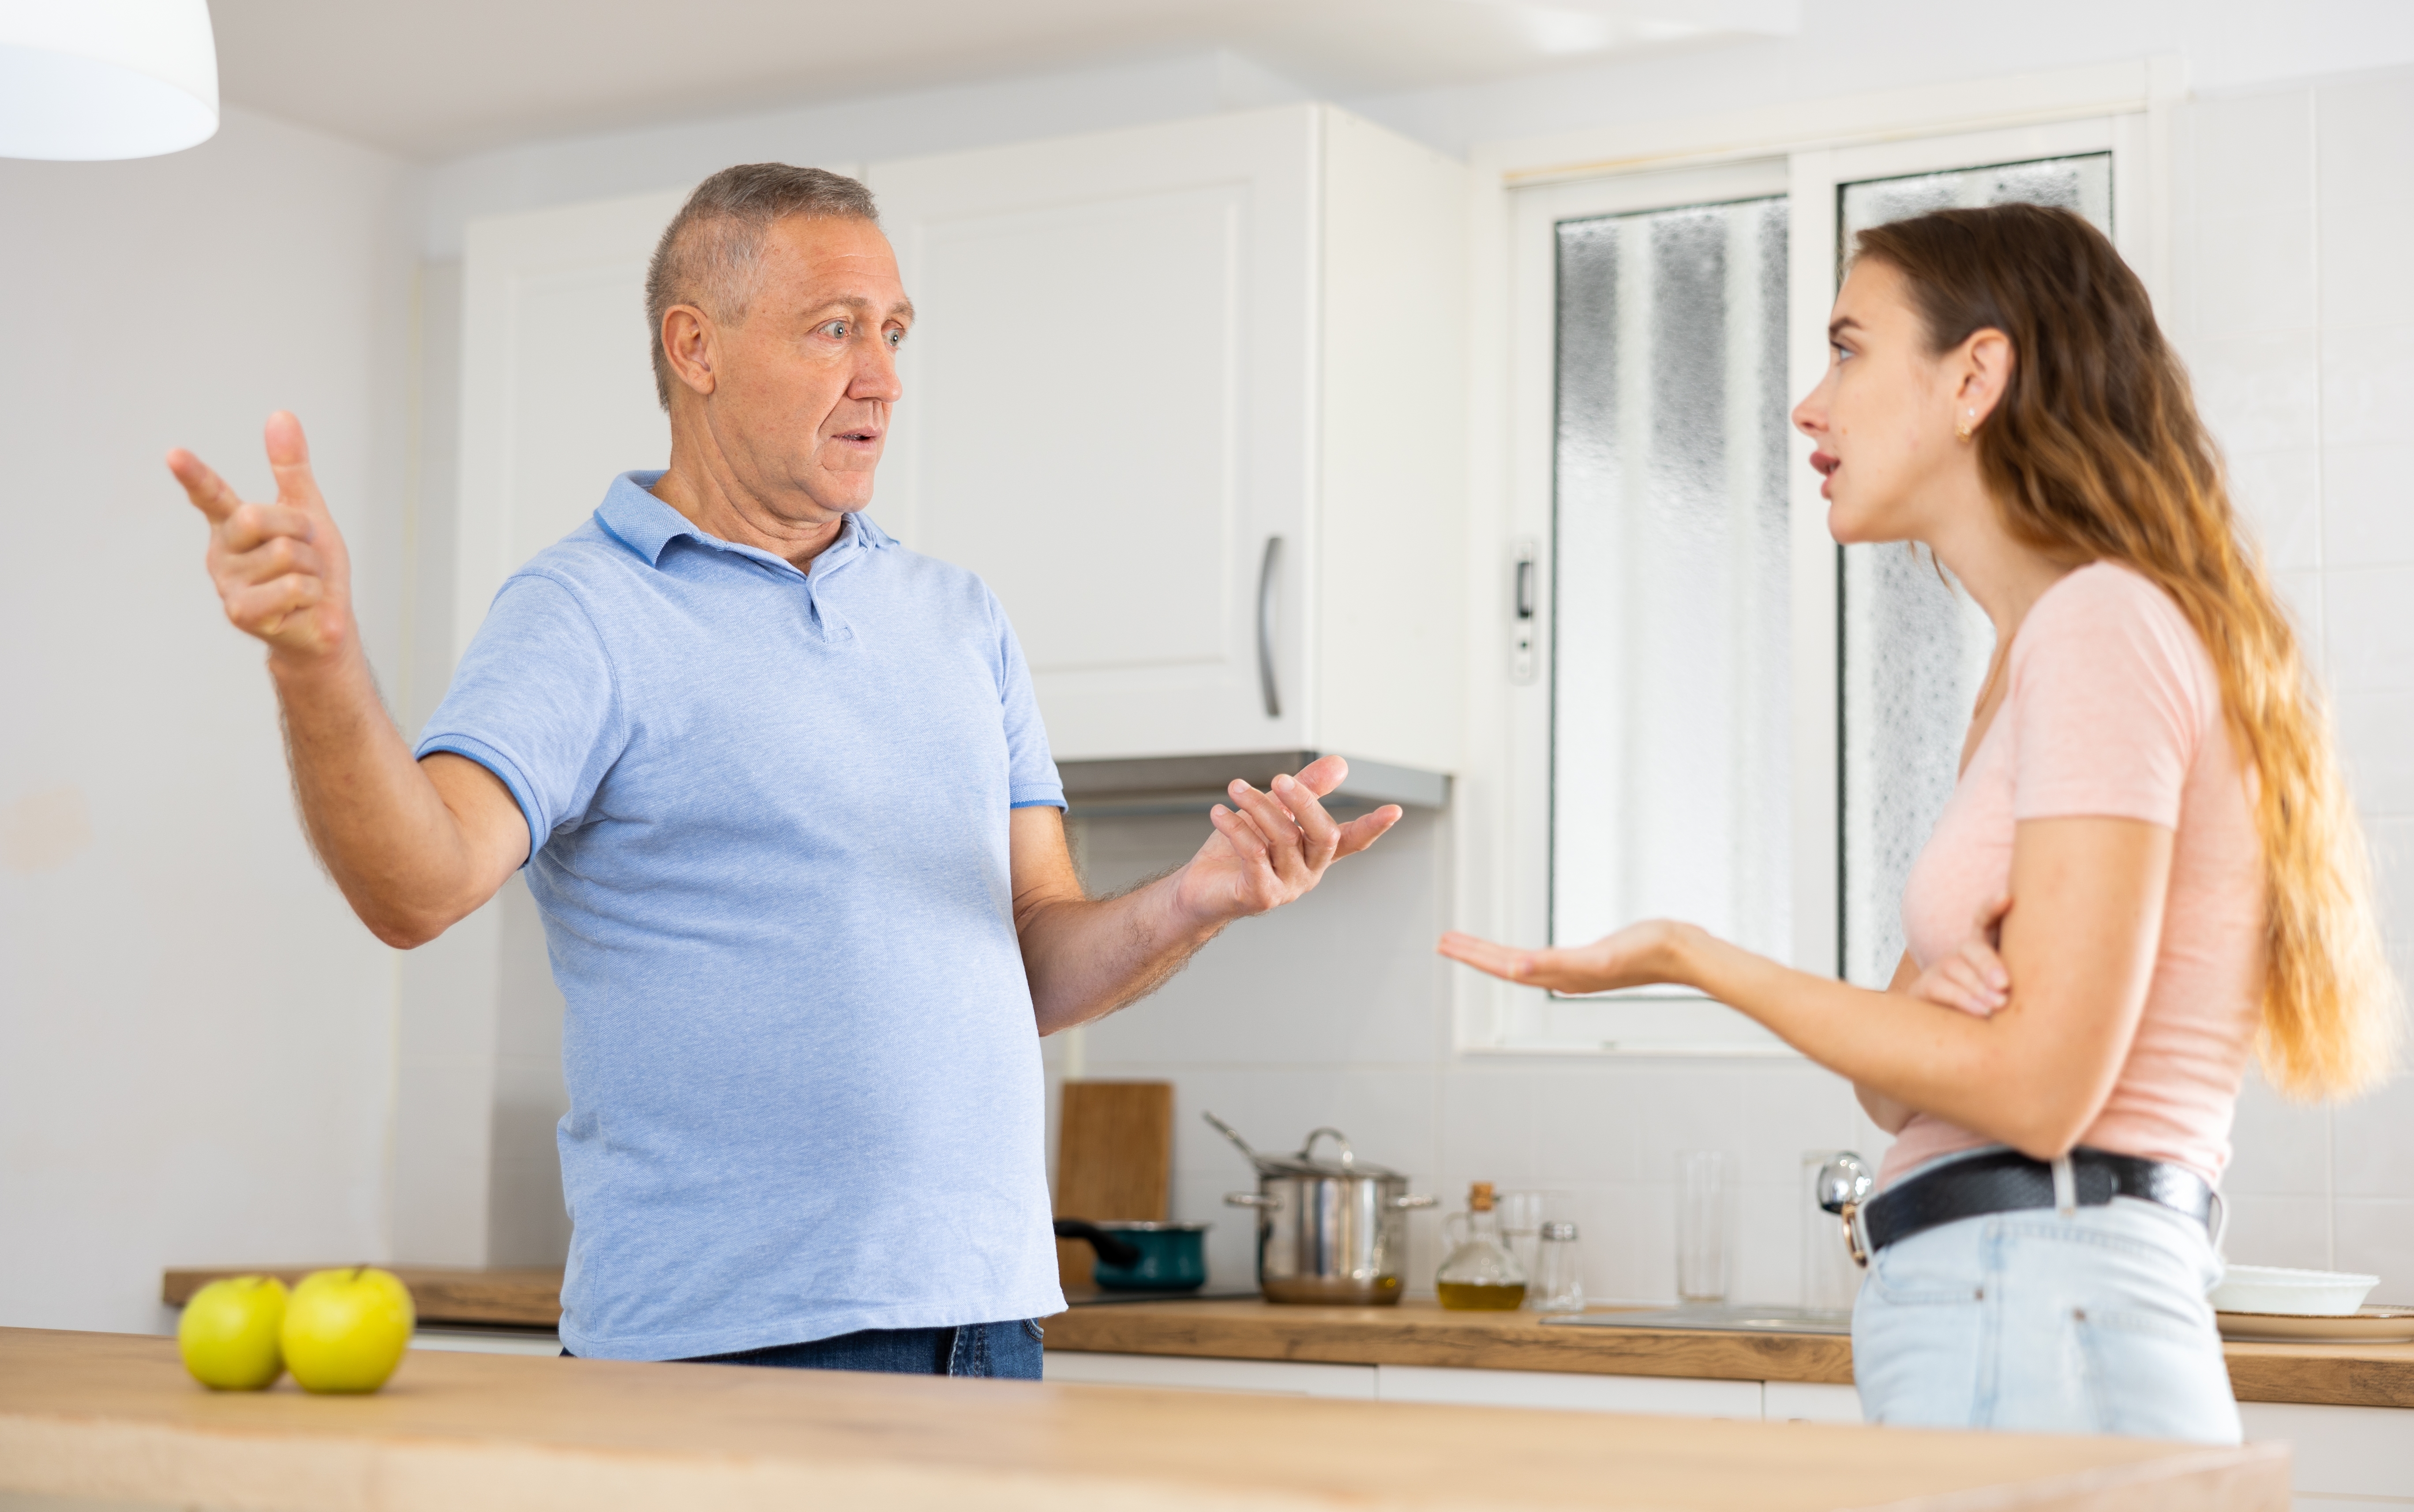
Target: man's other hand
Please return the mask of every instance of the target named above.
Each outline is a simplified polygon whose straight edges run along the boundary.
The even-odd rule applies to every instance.
[[[1403,816],[1400,807],[1389,804],[1345,824],[1333,820],[1319,800],[1338,788],[1349,771],[1340,756],[1325,756],[1293,777],[1277,776],[1265,793],[1237,779],[1229,785],[1232,807],[1215,806],[1209,814],[1216,832],[1176,876],[1175,906],[1183,913],[1211,927],[1288,904],[1313,889],[1334,861],[1367,848]]]
[[[299,421],[281,410],[269,417],[264,429],[266,451],[277,486],[275,502],[245,502],[226,482],[190,452],[180,448],[168,453],[168,467],[211,526],[206,562],[230,622],[270,645],[273,660],[298,665],[322,660],[353,643],[347,550],[310,471],[307,446]]]

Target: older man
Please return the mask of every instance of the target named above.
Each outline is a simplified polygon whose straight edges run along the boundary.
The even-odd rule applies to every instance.
[[[312,480],[299,422],[280,413],[266,427],[277,500],[247,504],[188,452],[169,464],[211,525],[208,562],[231,622],[266,643],[307,834],[346,898],[380,940],[409,949],[480,907],[525,863],[567,1005],[563,1056],[572,1105],[559,1134],[574,1226],[561,1335],[577,1355],[1036,1376],[1040,1316],[1060,1309],[1044,1178],[1039,1036],[1106,1014],[1152,989],[1229,921],[1291,901],[1399,817],[1395,808],[1337,824],[1318,803],[1344,776],[1331,758],[1260,793],[1235,781],[1203,848],[1180,870],[1116,899],[1085,898],[1064,841],[1061,791],[1018,644],[998,603],[974,574],[903,549],[864,516],[899,388],[895,358],[914,313],[863,185],[820,170],[750,164],[706,180],[663,235],[647,285],[657,384],[673,425],[669,470],[616,478],[592,518],[507,580],[415,751],[385,714],[358,643],[344,544]]]

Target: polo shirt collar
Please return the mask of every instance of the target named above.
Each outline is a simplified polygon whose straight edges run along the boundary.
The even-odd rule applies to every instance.
[[[659,566],[663,553],[672,540],[683,537],[709,546],[780,561],[769,554],[709,535],[648,490],[664,475],[664,470],[637,470],[617,475],[594,515],[599,527],[651,565]],[[895,541],[860,511],[846,515],[839,539],[823,554],[824,557],[858,551],[887,549]]]

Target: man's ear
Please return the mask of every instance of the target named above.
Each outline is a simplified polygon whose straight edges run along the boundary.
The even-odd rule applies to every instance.
[[[1962,344],[1956,357],[1960,371],[1956,399],[1957,407],[1964,412],[1961,418],[1974,427],[1985,422],[2006,392],[2016,358],[2010,338],[2002,331],[1989,327],[1972,334]]]
[[[717,332],[709,317],[697,306],[680,304],[665,311],[660,334],[669,366],[679,381],[699,396],[710,395],[716,388],[715,365]]]

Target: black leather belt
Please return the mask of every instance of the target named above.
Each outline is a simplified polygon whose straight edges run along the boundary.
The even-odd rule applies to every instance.
[[[1988,1214],[2057,1207],[2053,1166],[2009,1149],[1960,1159],[1906,1180],[1859,1207],[1859,1217],[1870,1253],[1940,1224]],[[2200,1177],[2180,1165],[2079,1147],[2069,1156],[2077,1206],[2104,1206],[2119,1195],[2152,1201],[2210,1226],[2213,1192]]]

